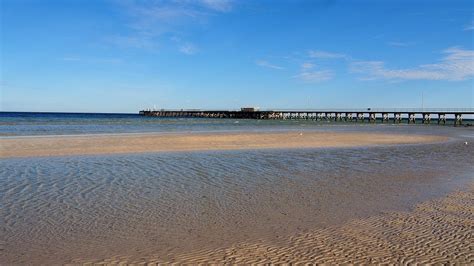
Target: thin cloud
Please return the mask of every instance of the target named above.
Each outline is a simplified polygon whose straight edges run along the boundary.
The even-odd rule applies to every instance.
[[[441,52],[446,55],[436,63],[420,65],[414,68],[398,69],[390,69],[385,67],[385,63],[381,61],[359,61],[351,63],[350,68],[351,72],[356,73],[363,74],[362,79],[367,80],[379,79],[396,80],[441,80],[454,81],[465,80],[474,77],[474,50],[467,50],[457,47],[452,47]]]
[[[345,54],[335,53],[325,51],[317,50],[310,50],[308,53],[310,58],[330,59],[337,59],[346,58],[346,56]]]
[[[121,59],[113,58],[99,58],[83,57],[69,56],[67,57],[63,57],[58,60],[69,62],[74,62],[93,63],[104,63],[115,64],[122,63],[122,61]]]
[[[472,21],[469,25],[465,26],[464,30],[466,31],[470,31],[474,30],[474,21]]]
[[[219,13],[223,13],[231,11],[233,6],[233,1],[229,0],[176,0],[172,1],[120,1],[121,10],[128,16],[129,21],[126,25],[131,29],[131,33],[123,36],[114,36],[106,38],[108,42],[121,47],[144,49],[154,49],[157,47],[156,43],[167,41],[162,37],[167,34],[175,34],[180,32],[190,24],[195,23],[205,23],[212,16]],[[177,48],[181,50],[182,43]],[[183,49],[189,52],[189,49]]]
[[[284,69],[283,67],[272,64],[267,61],[263,60],[258,60],[254,63],[259,66],[262,67],[276,69],[280,70]]]
[[[233,5],[232,1],[228,0],[201,0],[200,2],[205,6],[206,6],[211,9],[222,12],[228,12],[233,9]]]
[[[307,62],[306,62],[302,64],[301,67],[303,69],[312,69],[315,65],[311,63]]]
[[[234,5],[234,1],[232,0],[176,0],[172,1],[169,1],[167,4],[169,5],[187,7],[190,7],[194,9],[207,9],[218,12],[228,12],[232,10]],[[164,4],[163,2],[162,5]]]
[[[331,79],[334,77],[334,73],[332,71],[328,70],[313,70],[315,67],[314,63],[307,62],[303,63],[302,63],[300,67],[301,69],[300,73],[295,76],[294,77],[301,80],[305,82],[317,82],[326,81]]]
[[[413,43],[407,42],[401,42],[394,41],[386,43],[390,46],[401,47],[405,47],[413,45]]]
[[[105,40],[110,43],[122,48],[133,48],[144,49],[153,50],[157,48],[158,46],[153,40],[152,36],[122,36],[118,35],[116,36],[111,36],[106,38]]]
[[[308,82],[320,82],[329,80],[333,78],[334,77],[334,73],[332,71],[328,70],[313,71],[305,70],[307,71],[303,71],[294,77],[303,81]]]
[[[179,50],[180,52],[188,55],[192,55],[196,53],[197,53],[197,49],[193,44],[189,43],[186,43],[181,46],[180,46]]]

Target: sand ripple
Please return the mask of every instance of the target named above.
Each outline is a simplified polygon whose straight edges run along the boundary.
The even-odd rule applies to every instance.
[[[330,227],[294,236],[283,240],[276,245],[262,240],[254,243],[245,243],[219,249],[201,251],[185,254],[176,255],[170,260],[161,260],[152,256],[134,260],[121,256],[108,259],[101,262],[106,264],[125,263],[214,263],[218,264],[237,263],[339,263],[344,264],[348,263],[361,264],[373,263],[420,264],[449,263],[474,264],[474,243],[472,238],[474,231],[474,184],[469,190],[451,194],[443,199],[431,201],[418,205],[414,211],[410,212],[391,213],[366,219],[359,219],[339,227]],[[85,261],[75,260],[76,263]]]

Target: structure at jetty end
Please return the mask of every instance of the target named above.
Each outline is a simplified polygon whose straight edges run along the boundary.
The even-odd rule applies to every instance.
[[[255,107],[246,107],[239,110],[208,110],[192,109],[170,110],[143,110],[139,112],[140,115],[158,117],[176,117],[217,118],[254,119],[301,119],[321,121],[371,122],[392,123],[400,123],[405,122],[409,124],[414,124],[418,123],[425,124],[430,124],[434,122],[438,124],[446,124],[449,119],[454,126],[463,125],[463,117],[469,116],[474,117],[474,108],[467,108],[429,109],[425,108],[421,109],[373,109],[369,108],[365,109],[312,109],[302,110],[292,109],[270,110],[261,110]],[[464,125],[470,125],[468,122]]]

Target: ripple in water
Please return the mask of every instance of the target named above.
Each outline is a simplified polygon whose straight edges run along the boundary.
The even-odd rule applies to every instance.
[[[440,144],[342,149],[322,149],[200,152],[101,156],[80,156],[44,158],[5,159],[0,161],[0,175],[2,254],[2,262],[10,263],[35,262],[40,263],[67,262],[74,258],[99,259],[121,254],[138,257],[154,253],[165,258],[173,254],[204,248],[213,248],[245,241],[264,238],[277,240],[283,236],[346,221],[353,218],[408,208],[417,202],[446,193],[474,170],[472,145],[467,146],[457,142]]]

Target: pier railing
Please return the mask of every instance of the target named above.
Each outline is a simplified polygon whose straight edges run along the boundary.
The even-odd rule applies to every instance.
[[[291,112],[350,112],[354,113],[361,112],[394,113],[407,113],[411,112],[416,113],[430,112],[435,113],[474,113],[474,108],[335,108],[303,109],[283,109],[272,108],[268,109],[261,110],[263,111],[274,111],[286,112],[284,111]]]

